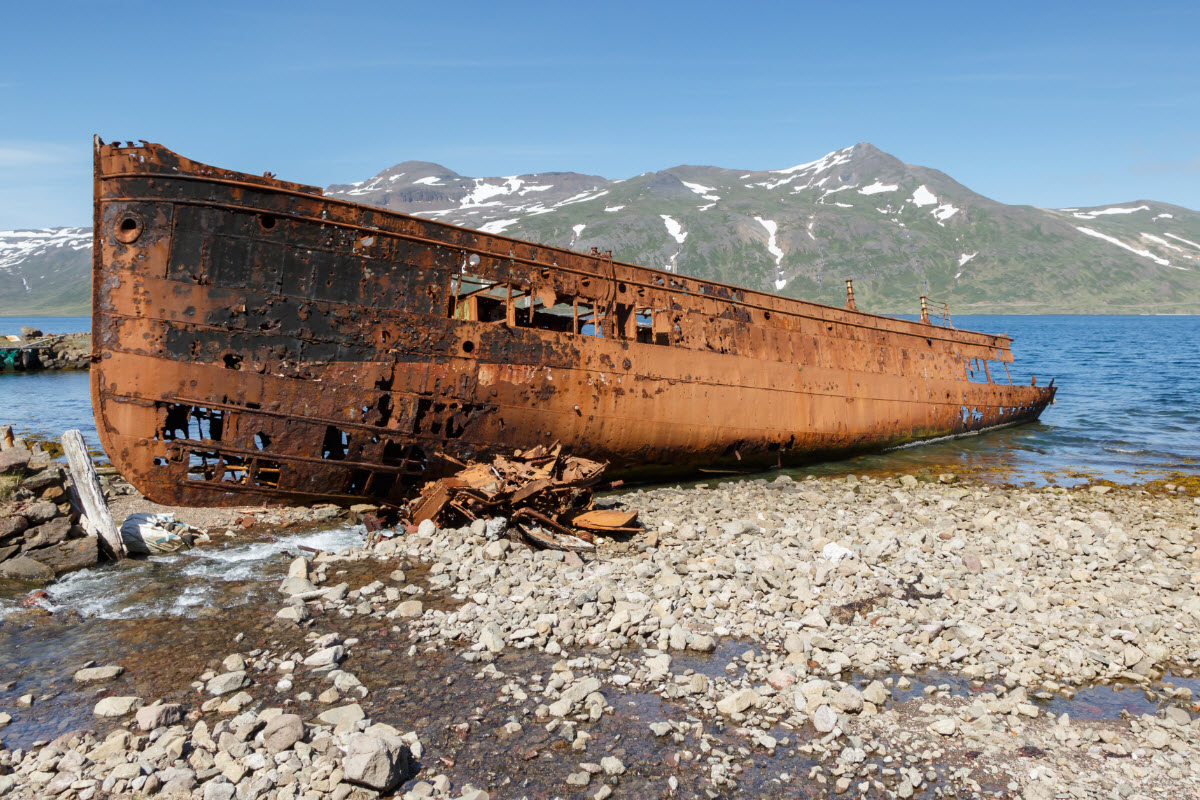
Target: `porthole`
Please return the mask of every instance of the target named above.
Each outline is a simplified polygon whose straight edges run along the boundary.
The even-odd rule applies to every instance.
[[[140,216],[134,213],[127,213],[115,225],[114,235],[117,240],[123,243],[128,244],[135,242],[140,236],[143,230],[144,226],[143,222]]]

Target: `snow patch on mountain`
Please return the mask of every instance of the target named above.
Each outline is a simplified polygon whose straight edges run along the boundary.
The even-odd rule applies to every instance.
[[[865,195],[870,195],[885,192],[892,192],[898,190],[899,186],[895,184],[885,184],[877,181],[860,189],[858,193]]]
[[[668,232],[680,246],[678,250],[670,257],[670,262],[666,267],[667,270],[674,271],[677,258],[682,251],[682,246],[687,237],[687,232],[683,232],[682,226],[679,222],[668,215],[660,215]]]
[[[432,186],[439,185],[443,185],[440,178],[436,176],[429,176],[412,181],[414,185],[428,185]]]
[[[1113,207],[1092,211],[1072,213],[1074,217],[1087,220],[1093,219],[1097,216],[1119,214],[1130,214],[1139,211],[1148,211],[1152,209],[1145,205],[1141,205],[1136,207]]]
[[[574,245],[586,227],[586,224],[581,223],[573,226],[572,229],[574,234],[568,246],[569,247]]]
[[[1186,252],[1183,248],[1173,244],[1158,236],[1141,231],[1140,236],[1162,246],[1166,247],[1169,249],[1180,252]]]
[[[777,223],[772,220],[767,220],[757,216],[753,218],[764,227],[768,234],[767,250],[775,257],[776,271],[776,277],[774,284],[777,291],[781,290],[785,287],[787,282],[782,276],[780,271],[782,258],[785,256],[784,252],[777,244]]]
[[[485,233],[496,234],[502,233],[505,229],[519,222],[519,219],[502,219],[490,221],[481,226],[478,230]]]
[[[944,204],[937,207],[933,213],[939,224],[944,226],[944,222],[954,216],[959,210],[954,206],[950,204]]]
[[[699,195],[704,199],[712,201],[717,201],[721,198],[713,194],[715,187],[708,187],[697,183],[693,183],[686,181],[680,181],[683,185],[693,192]]]
[[[1200,245],[1195,242],[1176,235],[1169,233],[1165,233],[1165,237],[1166,236],[1189,245],[1198,249],[1200,249]]]
[[[973,253],[967,254],[961,254],[958,262],[959,270],[954,277],[956,281],[961,276],[965,270],[961,269],[979,253],[977,252]]]
[[[587,202],[609,194],[608,190],[603,190],[596,192],[594,188],[586,192],[580,193],[560,202],[554,206],[559,207],[578,203]]]
[[[817,160],[787,168],[770,171],[779,174],[792,174],[812,171],[815,175],[838,165],[848,163],[853,146],[829,153]]]
[[[475,186],[460,202],[462,208],[485,205],[499,205],[499,203],[484,203],[491,197],[513,194],[519,191],[524,181],[515,177],[508,177],[505,184],[499,185],[488,183],[482,179],[474,178]]]
[[[682,226],[679,222],[668,215],[660,215],[664,222],[666,228],[668,232],[679,244],[683,244],[688,234],[682,230]]]
[[[625,205],[619,205],[615,206],[606,206],[604,211],[608,213],[612,213],[617,212],[625,208]]]
[[[928,190],[926,186],[922,183],[914,192],[910,199],[916,206],[921,207],[937,204],[938,200],[936,196]]]
[[[52,248],[64,248],[76,251],[91,248],[93,239],[91,228],[45,228],[36,230],[12,230],[0,231],[0,271],[11,272],[13,268],[28,258],[43,255]]]
[[[1150,259],[1156,263],[1163,266],[1172,266],[1168,260],[1159,257],[1147,250],[1139,249],[1120,240],[1114,237],[1104,234],[1093,229],[1080,226],[1076,226],[1076,229],[1085,234],[1108,242],[1131,252],[1137,255]],[[1187,268],[1177,267],[1179,269],[1185,269]]]

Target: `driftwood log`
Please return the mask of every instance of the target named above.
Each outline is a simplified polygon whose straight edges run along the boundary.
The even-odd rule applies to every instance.
[[[97,474],[80,431],[68,430],[62,435],[62,444],[71,470],[76,497],[82,506],[82,523],[90,536],[99,536],[107,546],[109,556],[118,560],[126,556],[124,541],[109,512]]]

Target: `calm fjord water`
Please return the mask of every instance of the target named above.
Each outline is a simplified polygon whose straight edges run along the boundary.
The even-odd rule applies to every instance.
[[[951,467],[976,469],[981,476],[1002,481],[1072,483],[1071,472],[1128,483],[1175,472],[1200,473],[1200,316],[957,316],[955,327],[1013,336],[1015,364],[1010,366],[1013,381],[1027,383],[1033,373],[1043,385],[1053,378],[1060,389],[1056,404],[1047,409],[1038,423],[814,466],[807,472],[830,473]],[[96,444],[86,373],[0,374],[0,423],[10,423],[23,432],[53,436],[70,427],[82,429],[91,444]],[[0,318],[0,333],[15,333],[22,323],[57,332],[88,330],[89,318]]]

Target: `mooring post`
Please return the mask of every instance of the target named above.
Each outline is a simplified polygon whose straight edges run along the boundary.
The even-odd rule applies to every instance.
[[[857,309],[855,302],[853,290],[852,279],[846,279],[846,303],[845,307],[847,310],[856,311]]]

